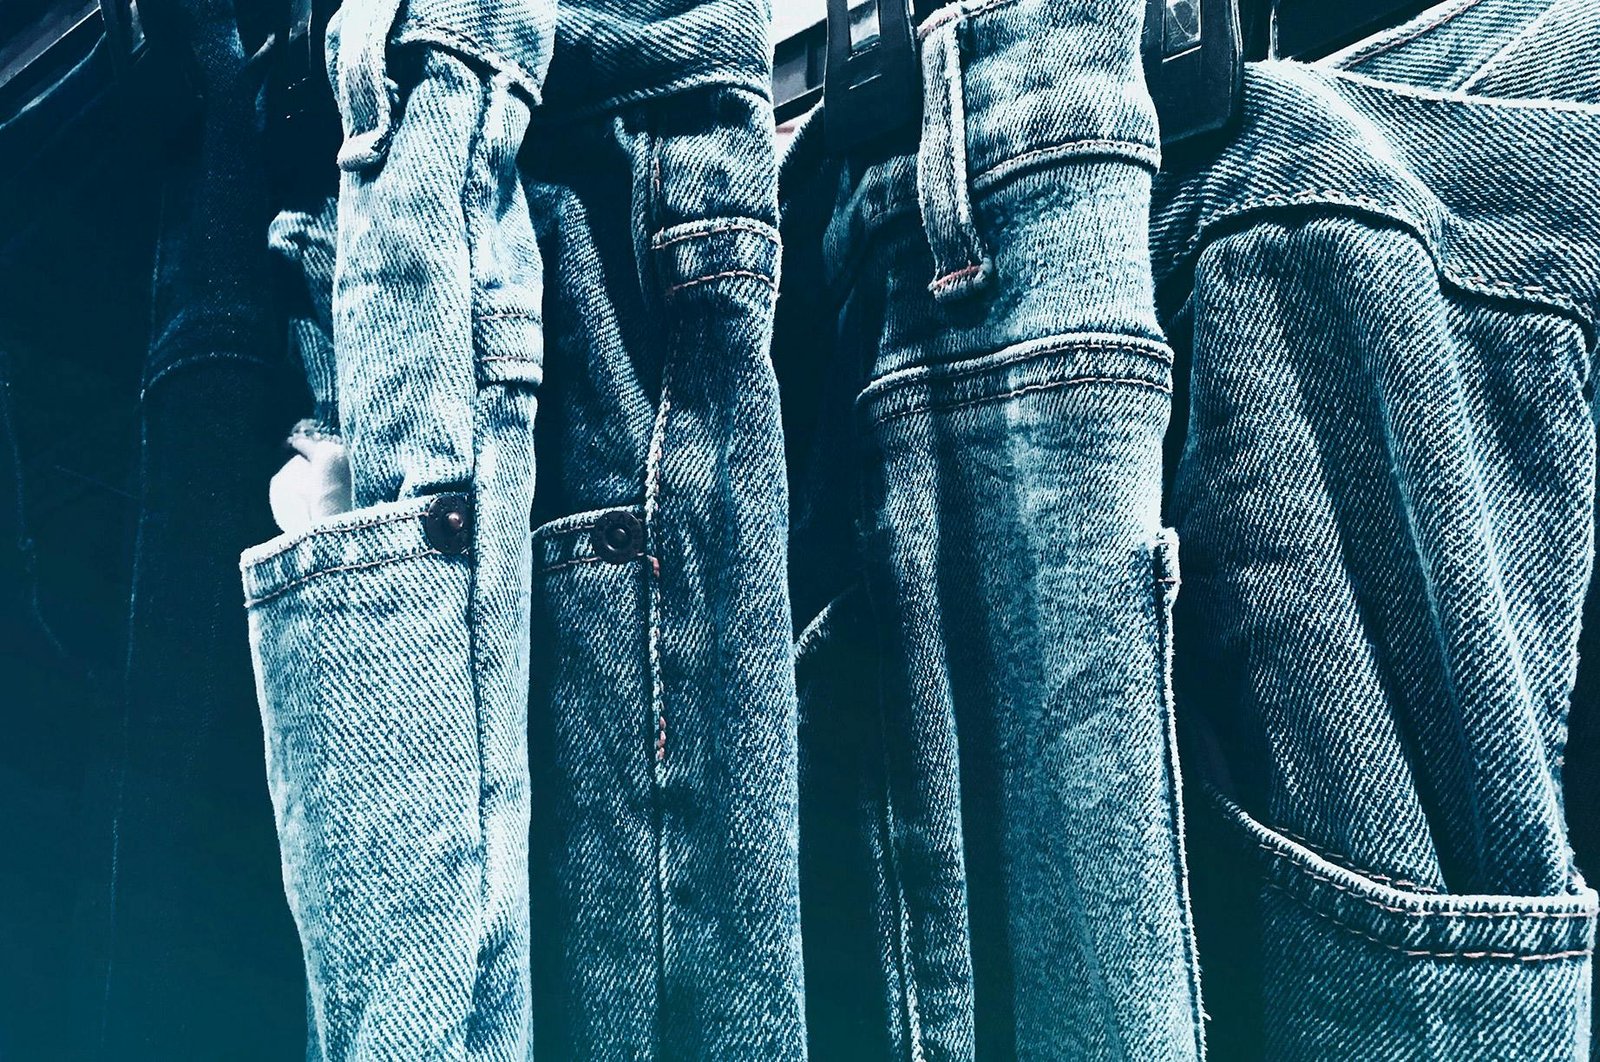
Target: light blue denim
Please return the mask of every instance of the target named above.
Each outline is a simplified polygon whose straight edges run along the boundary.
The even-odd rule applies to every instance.
[[[349,453],[356,510],[243,558],[286,877],[310,972],[318,1058],[804,1058],[797,869],[795,705],[785,558],[786,506],[776,389],[768,355],[778,256],[766,4],[752,0],[701,3],[581,4],[538,6],[347,3],[333,29],[329,56],[346,132],[337,212],[283,214],[272,237],[311,287],[310,313],[292,323],[316,407],[301,431],[341,438]],[[523,150],[529,111],[550,54],[549,97]],[[539,391],[540,490],[533,494],[534,392]]]
[[[1164,319],[1189,386],[1173,448],[1168,515],[1184,540],[1185,589],[1176,614],[1176,688],[1187,772],[1197,783],[1190,848],[1212,1052],[1227,1059],[1587,1059],[1596,896],[1575,869],[1563,809],[1561,766],[1583,604],[1594,554],[1595,448],[1591,370],[1600,288],[1600,181],[1587,161],[1600,151],[1595,9],[1581,0],[1456,0],[1317,66],[1276,62],[1249,67],[1242,128],[1215,153],[1175,164],[1155,190],[1152,245]]]
[[[1171,606],[1178,591],[1177,540],[1161,526],[1162,444],[1171,405],[1171,355],[1157,326],[1146,233],[1159,142],[1137,55],[1144,4],[1125,0],[968,0],[936,12],[920,29],[924,115],[909,150],[878,157],[826,158],[817,121],[807,123],[784,163],[785,271],[775,346],[794,487],[791,578],[800,633],[802,893],[811,1053],[818,1059],[1195,1059],[1202,1055],[1197,967],[1188,912],[1169,672]]]
[[[355,510],[247,551],[242,562],[286,891],[302,938],[310,989],[312,1058],[397,1058],[526,1059],[531,1049],[527,867],[526,701],[531,554],[527,529],[533,489],[532,421],[542,362],[540,259],[516,163],[553,43],[554,6],[547,2],[468,5],[436,0],[350,0],[330,29],[329,66],[346,133],[333,236],[329,333],[319,334],[315,313],[295,326],[318,404],[312,430],[339,433],[349,454]],[[274,241],[302,263],[316,305],[328,263],[329,217],[280,217]]]

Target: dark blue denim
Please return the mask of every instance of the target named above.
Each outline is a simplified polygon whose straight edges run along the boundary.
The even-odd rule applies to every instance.
[[[533,659],[529,701],[535,1044],[544,1057],[612,1059],[801,1059],[805,1052],[797,861],[795,706],[786,578],[786,499],[777,392],[768,354],[777,274],[776,183],[765,0],[666,3],[574,3],[561,5],[547,99],[524,160],[527,188],[547,267],[545,374],[536,442],[541,468],[534,509]]]
[[[801,725],[801,859],[809,1040],[815,1058],[1199,1058],[1200,1000],[1186,894],[1169,672],[1178,542],[1160,526],[1162,440],[1170,410],[1171,356],[1157,327],[1146,236],[1151,181],[1158,157],[1155,120],[1136,52],[1144,5],[1121,1],[974,0],[945,8],[920,27],[924,119],[909,153],[827,160],[815,121],[805,126],[785,162],[785,275],[775,356],[783,392],[795,505],[792,530]]]
[[[263,233],[269,210],[261,132],[261,73],[246,62],[257,43],[242,41],[233,2],[194,0],[165,9],[164,38],[201,96],[199,115],[163,156],[161,214],[155,253],[149,345],[139,401],[141,455],[126,663],[109,773],[110,823],[94,835],[95,892],[86,911],[93,968],[79,970],[72,994],[84,1004],[80,1016],[61,1030],[64,1054],[78,1047],[90,1058],[283,1057],[303,1040],[303,985],[280,890],[270,805],[260,774],[260,736],[236,587],[236,553],[271,527],[259,484],[277,462],[284,379]]]
[[[1593,561],[1595,432],[1591,370],[1600,285],[1600,215],[1592,166],[1565,164],[1600,148],[1594,64],[1573,61],[1596,41],[1592,5],[1554,0],[1469,0],[1445,4],[1316,66],[1266,62],[1247,70],[1243,127],[1213,155],[1176,165],[1156,186],[1152,254],[1166,324],[1188,387],[1172,442],[1168,515],[1184,540],[1185,590],[1176,610],[1177,692],[1187,771],[1197,780],[1190,850],[1213,1051],[1220,1057],[1294,1059],[1586,1059],[1596,898],[1575,869],[1563,808],[1562,762],[1582,611]]]

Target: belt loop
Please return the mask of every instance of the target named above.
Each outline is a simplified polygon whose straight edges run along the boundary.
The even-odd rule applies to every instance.
[[[928,288],[938,302],[961,297],[983,290],[992,274],[992,261],[975,227],[970,193],[966,146],[966,130],[959,33],[963,23],[958,5],[935,14],[922,28],[923,118],[917,161],[918,200],[936,272]]]
[[[388,38],[400,12],[401,0],[348,0],[335,12],[328,26],[327,58],[330,79],[339,107],[345,138],[336,158],[341,170],[356,172],[375,166],[384,159],[392,132],[396,104],[395,91],[387,69]]]

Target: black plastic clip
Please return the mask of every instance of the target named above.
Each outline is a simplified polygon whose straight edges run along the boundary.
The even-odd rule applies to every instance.
[[[894,134],[910,126],[921,112],[921,70],[915,28],[919,19],[942,4],[907,0],[827,0],[826,59],[822,90],[828,150],[838,154],[865,147],[893,149]],[[1239,113],[1244,48],[1240,5],[1252,0],[1147,0],[1142,52],[1147,81],[1158,113],[1163,143],[1171,147],[1228,128]],[[786,118],[815,100],[808,34],[779,45],[779,108]]]
[[[825,134],[830,153],[841,154],[863,146],[882,146],[890,135],[914,122],[921,114],[921,80],[920,55],[914,34],[912,0],[827,0],[827,49],[824,94]]]
[[[1147,84],[1155,105],[1163,145],[1169,148],[1229,128],[1239,114],[1244,52],[1240,16],[1240,0],[1147,0],[1142,52]]]

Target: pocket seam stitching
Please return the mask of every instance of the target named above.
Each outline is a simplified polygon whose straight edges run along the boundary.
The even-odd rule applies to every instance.
[[[1431,896],[1447,896],[1440,889],[1404,878],[1396,877],[1359,866],[1356,860],[1330,850],[1282,827],[1274,826],[1276,832],[1308,849],[1317,855],[1354,875],[1370,878],[1399,891],[1408,891]]]
[[[914,404],[908,408],[875,417],[875,421],[880,424],[920,413],[946,412],[1026,395],[1075,386],[1099,384],[1126,385],[1146,388],[1167,395],[1171,394],[1170,387],[1151,381],[1129,377],[1074,376],[1066,379],[1034,384],[1004,392],[943,403]]]
[[[1155,341],[1121,340],[1077,333],[1011,344],[991,354],[977,354],[975,358],[984,360],[984,364],[941,364],[917,366],[883,376],[873,382],[862,397],[868,400],[884,397],[898,389],[895,385],[910,386],[916,383],[934,384],[957,381],[984,375],[1053,355],[1079,351],[1123,353],[1150,359],[1169,369],[1173,367],[1174,357],[1166,343]],[[902,374],[917,374],[904,381],[894,381]]]
[[[1552,961],[1588,957],[1593,953],[1591,948],[1554,952],[1527,954],[1493,951],[1466,951],[1444,952],[1410,948],[1383,940],[1338,918],[1330,913],[1314,907],[1282,885],[1269,881],[1266,886],[1283,894],[1310,912],[1365,940],[1412,957],[1423,958],[1476,960],[1483,959],[1506,959],[1524,962]]]
[[[366,562],[319,569],[275,588],[269,592],[246,600],[246,607],[250,608],[271,600],[299,586],[326,575],[373,568],[388,564],[430,556],[443,556],[442,550],[429,549],[392,557],[386,557]]]
[[[292,551],[302,544],[309,542],[319,537],[347,533],[410,520],[419,520],[423,514],[419,511],[368,518],[358,522],[308,531],[292,539],[277,549],[260,557],[252,558],[245,570],[252,570],[269,561],[274,560]]]
[[[1448,911],[1414,910],[1385,903],[1377,898],[1365,896],[1310,866],[1294,865],[1292,869],[1296,872],[1319,881],[1366,904],[1382,910],[1409,917],[1518,919],[1531,918],[1558,919],[1594,919],[1597,913],[1592,910],[1564,911]],[[1274,850],[1263,842],[1258,842],[1258,847],[1276,860],[1286,860],[1287,856]],[[1448,899],[1450,894],[1429,893],[1430,898]]]

